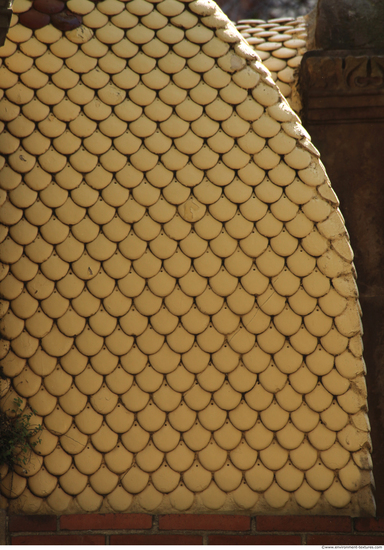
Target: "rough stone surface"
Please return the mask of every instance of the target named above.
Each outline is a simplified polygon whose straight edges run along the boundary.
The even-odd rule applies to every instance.
[[[244,18],[256,18],[265,19],[285,17],[296,17],[300,15],[305,15],[316,6],[316,0],[231,0],[219,0],[218,3],[225,13],[234,21]]]
[[[0,509],[0,545],[5,545],[6,543],[6,510],[4,509]]]
[[[380,48],[384,48],[384,36],[382,24],[384,17],[384,4],[381,0],[340,0],[334,3],[334,0],[319,0],[318,7],[316,33],[316,49],[337,50]]]

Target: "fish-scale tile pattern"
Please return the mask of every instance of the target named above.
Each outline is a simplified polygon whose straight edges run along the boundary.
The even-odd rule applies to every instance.
[[[222,510],[249,513],[372,513],[370,450],[360,324],[352,254],[338,205],[317,153],[274,80],[287,98],[305,42],[303,21],[240,22],[241,36],[213,2],[178,0],[104,0],[98,3],[71,0],[69,8],[83,24],[66,29],[52,23],[25,26],[31,3],[15,0],[11,31],[2,49],[0,116],[5,129],[0,137],[2,206],[1,291],[3,302],[1,363],[7,377],[0,403],[7,410],[16,396],[35,411],[44,428],[29,469],[4,477],[0,490],[17,513],[64,513],[102,511],[191,512]]]
[[[301,111],[301,99],[297,90],[298,70],[302,57],[307,49],[307,24],[305,16],[296,18],[287,18],[273,19],[268,21],[252,19],[241,20],[236,23],[236,28],[257,53],[265,66],[270,70],[272,77],[287,100],[292,109],[298,113]],[[284,151],[280,148],[289,147],[290,142],[286,135],[282,134],[279,140],[269,140],[270,147],[277,153],[290,153],[290,151]],[[299,162],[299,157],[303,157],[304,152],[295,150],[291,157],[292,162],[296,157]],[[276,120],[283,121],[282,117]]]

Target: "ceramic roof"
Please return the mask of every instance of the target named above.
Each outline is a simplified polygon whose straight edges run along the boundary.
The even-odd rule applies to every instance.
[[[235,27],[255,50],[264,64],[270,71],[272,77],[294,111],[300,113],[302,107],[300,95],[298,91],[298,70],[300,66],[302,57],[307,49],[307,22],[305,17],[285,18],[273,19],[266,21],[254,19],[240,20]]]
[[[15,0],[11,29],[2,48],[0,118],[3,131],[0,137],[1,166],[2,278],[1,363],[9,380],[2,382],[1,406],[8,410],[19,395],[26,411],[33,409],[45,429],[26,466],[11,474],[2,468],[2,503],[16,513],[143,512],[212,512],[355,515],[374,514],[369,435],[360,320],[352,252],[338,202],[314,145],[253,48],[211,0],[102,0],[69,0],[66,5],[79,23],[68,30],[52,22],[29,29],[21,15],[37,8],[30,0]],[[294,43],[264,41],[264,61],[284,83],[275,60],[297,58],[302,38],[294,39],[296,23],[275,22]]]

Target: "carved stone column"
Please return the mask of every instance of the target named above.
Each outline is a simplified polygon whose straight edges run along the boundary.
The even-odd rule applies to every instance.
[[[368,371],[368,385],[373,444],[374,473],[377,487],[376,496],[379,516],[384,514],[384,398],[384,197],[383,193],[384,133],[384,5],[381,1],[319,0],[316,27],[312,29],[314,49],[306,53],[303,59],[300,78],[303,101],[303,121],[321,155],[335,190],[339,196],[355,255],[355,263],[359,278],[360,299],[363,311],[365,354]]]

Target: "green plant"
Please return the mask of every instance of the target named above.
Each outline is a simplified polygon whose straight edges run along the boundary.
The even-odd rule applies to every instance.
[[[2,410],[0,413],[0,465],[6,464],[12,470],[16,466],[21,466],[26,464],[28,460],[30,452],[40,441],[40,439],[31,443],[29,439],[40,432],[44,428],[40,425],[32,426],[30,422],[32,417],[35,413],[34,411],[24,414],[21,408],[22,399],[19,397],[14,399],[14,405],[8,414]]]

